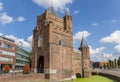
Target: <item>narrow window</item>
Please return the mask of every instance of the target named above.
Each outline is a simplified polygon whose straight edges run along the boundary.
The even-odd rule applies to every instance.
[[[59,39],[58,43],[61,47],[62,45],[62,41],[60,40]]]
[[[39,35],[38,40],[38,47],[44,46],[43,45],[43,35],[41,35],[43,34]]]

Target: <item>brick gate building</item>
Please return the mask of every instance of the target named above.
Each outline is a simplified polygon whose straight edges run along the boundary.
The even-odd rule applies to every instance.
[[[90,77],[91,75],[90,65],[90,61],[89,48],[83,36],[81,44],[79,50],[75,51],[73,47],[73,42],[72,23],[72,17],[70,14],[69,10],[66,10],[65,16],[62,18],[58,16],[55,12],[53,7],[51,7],[47,10],[45,10],[45,12],[39,16],[37,16],[37,21],[35,29],[33,31],[33,39],[32,50],[33,54],[32,59],[32,70],[34,70],[34,72],[43,73],[45,73],[45,77],[46,79],[50,79],[61,80],[67,78],[72,78],[70,77],[75,76],[76,73],[80,73],[82,77]]]

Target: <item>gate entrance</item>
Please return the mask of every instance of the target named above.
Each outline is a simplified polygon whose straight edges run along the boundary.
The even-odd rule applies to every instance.
[[[38,62],[38,73],[44,73],[44,56],[40,56]]]

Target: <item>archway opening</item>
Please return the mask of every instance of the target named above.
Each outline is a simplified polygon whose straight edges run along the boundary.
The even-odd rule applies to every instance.
[[[40,56],[38,62],[38,73],[44,73],[44,56]]]
[[[80,73],[76,73],[76,78],[81,78],[81,74]]]

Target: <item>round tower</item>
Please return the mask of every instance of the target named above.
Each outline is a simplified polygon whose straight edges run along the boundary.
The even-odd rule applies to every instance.
[[[90,77],[92,73],[91,74],[90,61],[90,57],[89,48],[86,41],[84,37],[82,37],[81,44],[79,50],[81,51],[82,59],[82,77],[86,78]]]

